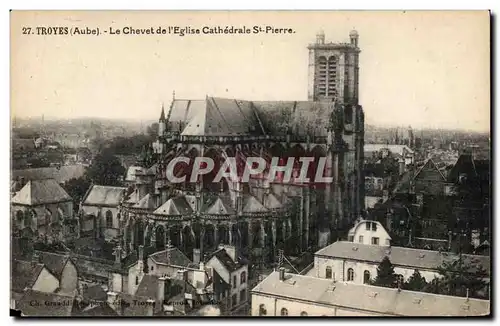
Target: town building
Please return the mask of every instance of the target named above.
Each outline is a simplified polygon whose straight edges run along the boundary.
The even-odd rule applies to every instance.
[[[368,317],[401,317],[405,316],[418,317],[431,317],[446,316],[450,317],[481,316],[486,316],[490,314],[490,301],[461,297],[457,297],[410,291],[393,288],[386,288],[322,278],[287,273],[282,269],[271,274],[254,288],[251,290],[252,300],[251,316],[332,316],[345,317],[349,316]]]
[[[490,268],[490,258],[486,256],[470,255],[458,255],[448,252],[444,252],[401,247],[391,246],[391,238],[380,222],[368,220],[362,220],[349,231],[348,241],[337,241],[315,253],[314,262],[314,272],[308,274],[321,278],[326,278],[343,282],[352,282],[358,284],[370,283],[377,275],[377,269],[383,258],[388,257],[394,267],[395,274],[401,276],[405,282],[417,269],[428,283],[439,276],[438,268],[446,262],[452,262],[460,259],[474,268],[479,265],[489,274]]]
[[[82,236],[91,236],[104,239],[108,241],[117,237],[120,231],[121,216],[120,215],[120,204],[126,194],[126,187],[120,187],[104,186],[96,185],[92,185],[89,189],[82,200],[80,210],[81,230]]]
[[[59,184],[53,179],[29,180],[19,191],[15,192],[11,200],[11,207],[13,236],[18,237],[30,242],[37,238],[50,239],[58,241],[64,241],[74,239],[79,237],[79,221],[74,217],[73,204],[73,200]]]
[[[218,274],[216,278],[220,280],[219,285],[222,291],[215,287],[214,298],[217,301],[225,301],[226,309],[233,310],[240,308],[248,302],[248,281],[249,277],[248,268],[248,262],[240,256],[236,246],[222,246],[206,258],[205,266],[209,271],[209,276],[213,277]]]
[[[406,165],[410,165],[415,163],[415,151],[406,145],[392,144],[364,144],[364,158],[368,160],[373,158],[377,158],[381,159],[386,157],[392,154],[393,157],[398,160],[403,159]]]
[[[103,228],[106,240],[118,240],[126,255],[140,246],[164,248],[169,238],[173,245],[189,255],[196,249],[200,249],[202,254],[212,251],[221,243],[241,247],[246,257],[263,257],[272,261],[278,248],[297,253],[326,244],[334,234],[350,228],[353,221],[364,212],[363,144],[364,140],[364,112],[358,101],[359,49],[357,32],[352,31],[349,43],[325,43],[324,34],[318,34],[316,43],[309,46],[309,101],[250,101],[209,97],[199,100],[174,98],[166,115],[163,108],[160,116],[158,137],[144,157],[144,170],[135,172],[134,190],[124,200],[117,210],[121,209],[120,218],[111,209],[109,227]],[[167,165],[173,159],[180,156],[189,157],[192,162],[196,156],[213,158],[218,168],[227,157],[234,158],[240,167],[245,166],[246,157],[256,156],[265,158],[269,164],[272,157],[288,158],[306,156],[315,158],[326,157],[326,176],[331,176],[335,181],[321,188],[297,183],[269,182],[268,167],[260,178],[254,178],[247,182],[225,177],[216,184],[212,182],[214,175],[208,174],[192,183],[188,182],[173,184],[167,181]],[[97,212],[82,208],[83,220],[92,220]],[[190,176],[190,169],[179,164],[174,174]],[[105,203],[107,192],[102,190],[96,202]],[[315,176],[317,166],[310,170],[311,177]]]

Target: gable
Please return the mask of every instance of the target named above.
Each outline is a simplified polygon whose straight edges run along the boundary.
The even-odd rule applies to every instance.
[[[447,180],[446,179],[442,173],[440,171],[432,159],[429,159],[424,165],[418,172],[415,176],[414,180],[429,181],[439,181],[443,182]]]

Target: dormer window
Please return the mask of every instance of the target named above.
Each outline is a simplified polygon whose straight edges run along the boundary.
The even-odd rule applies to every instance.
[[[458,179],[459,184],[462,184],[466,182],[467,180],[467,174],[463,173],[459,175],[459,181]]]

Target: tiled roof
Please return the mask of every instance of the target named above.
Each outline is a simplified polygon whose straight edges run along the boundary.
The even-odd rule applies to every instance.
[[[187,267],[192,265],[192,261],[181,251],[178,248],[173,247],[157,252],[148,256],[157,263],[178,266]],[[167,255],[167,251],[171,257],[169,262]]]
[[[344,241],[338,241],[316,252],[315,255],[320,256],[335,258],[347,259],[370,262],[376,264],[380,263],[384,257],[388,257],[393,265],[400,266],[404,266],[416,269],[431,269],[435,270],[445,262],[453,261],[458,259],[458,255],[450,253],[401,247],[393,247],[373,245],[362,244]],[[490,258],[486,256],[472,255],[462,255],[463,261],[482,265],[486,271],[490,271]]]
[[[12,170],[12,174],[11,179],[17,179],[23,177],[25,181],[34,180],[53,179],[59,183],[63,183],[71,179],[75,178],[79,178],[83,176],[87,168],[83,165],[65,165],[60,167],[52,167],[40,168],[26,169]]]
[[[263,294],[288,298],[288,300],[300,300],[322,305],[342,307],[387,315],[404,316],[471,316],[488,315],[490,311],[490,302],[486,300],[447,296],[421,292],[417,292],[365,285],[339,282],[333,283],[332,280],[294,274],[286,274],[285,281],[279,281],[279,272],[274,272],[252,289],[252,294]]]
[[[19,301],[18,306],[23,315],[35,317],[50,316],[71,316],[75,302],[75,297],[74,296],[52,293],[48,293],[31,290],[27,290],[21,300]],[[33,304],[35,302],[38,304]]]
[[[110,206],[118,206],[126,191],[126,188],[122,187],[105,186],[97,185],[93,185],[92,187],[83,201],[83,205],[93,205],[97,206],[101,205]]]
[[[69,256],[54,253],[46,252],[39,252],[39,261],[44,264],[47,269],[55,276],[60,280],[64,269],[69,259]]]
[[[12,290],[18,292],[24,291],[25,288],[30,288],[33,286],[44,267],[43,264],[38,263],[34,266],[31,262],[18,260],[13,260],[11,267],[11,282]]]
[[[72,199],[60,185],[54,179],[47,179],[43,180],[36,180],[30,181],[18,192],[14,196],[10,201],[14,204],[19,204],[32,206],[53,203],[71,201]]]

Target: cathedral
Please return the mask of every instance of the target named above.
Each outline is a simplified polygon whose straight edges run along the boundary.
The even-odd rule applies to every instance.
[[[162,109],[159,121],[158,136],[145,157],[143,166],[135,171],[131,186],[121,201],[118,210],[119,227],[115,236],[124,255],[133,251],[140,245],[162,248],[169,244],[177,247],[189,255],[194,252],[208,253],[221,244],[233,245],[248,257],[273,260],[278,249],[284,249],[286,254],[298,254],[316,249],[336,240],[337,233],[350,228],[352,224],[364,211],[364,178],[363,174],[364,112],[358,102],[359,60],[358,33],[352,30],[349,35],[350,41],[343,43],[325,42],[324,32],[318,33],[315,43],[309,45],[308,101],[251,101],[213,97],[202,99],[179,99],[174,96],[169,106]],[[325,176],[332,177],[333,182],[326,184],[287,182],[279,179],[271,182],[265,173],[245,181],[223,178],[218,182],[213,182],[213,173],[206,174],[190,182],[189,174],[195,157],[210,157],[218,167],[228,158],[235,158],[239,170],[248,157],[260,157],[268,161],[277,156],[283,163],[290,157],[326,158]],[[179,157],[191,158],[190,163],[176,165],[174,171],[167,171],[168,162]],[[188,175],[183,183],[171,183],[166,177],[168,173],[178,176]],[[312,166],[306,173],[314,176],[316,167]]]

